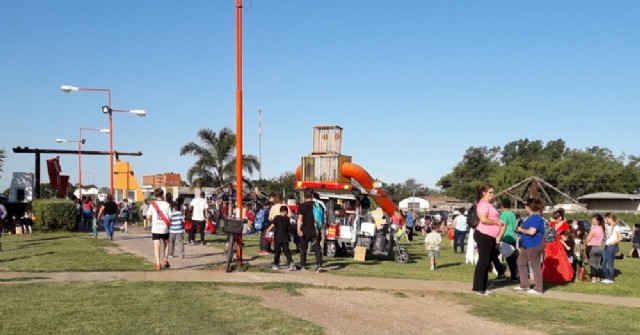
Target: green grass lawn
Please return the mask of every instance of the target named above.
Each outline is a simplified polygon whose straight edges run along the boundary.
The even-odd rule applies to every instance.
[[[44,233],[31,236],[23,235],[2,236],[3,250],[0,254],[0,271],[35,272],[100,271],[144,271],[149,269],[149,263],[140,257],[129,254],[108,254],[104,248],[117,247],[115,243],[101,239],[91,239],[88,234],[68,233]],[[424,251],[421,236],[417,236],[416,241],[410,244],[405,242],[403,246],[407,247],[411,255],[411,262],[407,264],[400,264],[388,258],[376,256],[367,258],[365,262],[354,261],[352,257],[325,258],[325,266],[334,269],[329,274],[353,276],[367,276],[391,278],[405,278],[425,280],[445,280],[471,283],[473,274],[474,265],[464,264],[465,255],[461,254],[454,254],[448,240],[445,235],[438,261],[439,267],[436,271],[429,271],[429,260]],[[640,293],[635,283],[640,276],[640,259],[627,259],[615,262],[619,274],[614,285],[595,284],[584,282],[571,283],[564,285],[545,284],[546,289],[562,291],[621,296],[640,297]],[[259,256],[259,237],[247,234],[244,238],[245,245],[244,256],[253,264],[258,258],[269,264],[273,256]],[[222,249],[226,240],[226,235],[206,235],[209,246]],[[265,266],[260,267],[249,267],[249,271],[271,271]],[[631,245],[627,242],[622,242],[622,251],[627,254]],[[308,259],[309,264],[315,264],[315,257],[311,254]],[[299,254],[294,254],[294,261],[299,262]]]
[[[454,254],[448,238],[444,234],[437,270],[430,271],[429,257],[424,253],[424,245],[422,236],[418,234],[412,243],[403,242],[402,245],[408,249],[412,260],[407,264],[400,264],[389,258],[380,256],[368,256],[365,262],[354,261],[352,255],[343,257],[324,257],[324,265],[329,268],[338,268],[338,270],[328,272],[335,275],[356,276],[366,276],[392,278],[453,281],[467,282],[471,286],[475,265],[465,264],[465,254]],[[572,292],[621,296],[640,297],[640,292],[637,288],[637,281],[640,277],[640,259],[633,259],[627,258],[623,260],[616,260],[615,265],[618,272],[615,285],[594,284],[587,282],[578,282],[561,285],[546,283],[544,289]],[[245,240],[245,258],[254,256],[258,254],[258,238],[249,235]],[[621,245],[621,251],[628,255],[631,244],[624,241]],[[311,254],[308,258],[308,264],[315,265],[315,256]],[[299,262],[299,255],[294,253],[294,261]],[[490,273],[490,279],[496,276]],[[506,270],[506,263],[502,263]],[[291,244],[292,251],[295,246]]]
[[[244,334],[323,334],[322,329],[318,326],[276,310],[261,307],[258,298],[223,292],[220,284],[210,283],[168,282],[76,282],[72,283],[39,283],[0,285],[0,322],[3,334],[28,334],[37,329],[38,334]],[[637,334],[640,330],[640,323],[633,321],[640,310],[636,308],[568,302],[523,295],[492,295],[483,298],[472,294],[420,293],[421,299],[433,294],[445,299],[466,305],[470,314],[495,321],[554,334]],[[293,295],[305,294],[300,290],[308,286],[296,283],[276,283],[256,286],[266,289],[282,289]],[[412,293],[389,292],[399,299],[417,298]],[[256,285],[226,283],[225,286],[249,286],[255,289]]]
[[[29,272],[61,272],[84,271],[141,271],[149,269],[149,263],[140,257],[129,254],[108,254],[104,248],[117,247],[115,243],[101,239],[93,239],[88,234],[63,232],[58,233],[37,233],[32,236],[24,235],[6,235],[2,237],[3,250],[0,254],[0,271]]]
[[[200,283],[131,282],[15,283],[20,280],[26,281],[43,277],[25,274],[24,278],[3,281],[0,285],[0,315],[1,333],[14,334],[30,333],[36,328],[40,334],[128,334],[147,333],[172,334],[188,332],[194,334],[225,334],[248,333],[279,334],[322,334],[322,329],[311,323],[260,307],[256,298],[230,294],[219,290],[220,284]],[[640,332],[640,324],[632,322],[640,310],[622,307],[569,302],[520,295],[498,294],[482,297],[468,294],[429,293],[442,295],[469,306],[469,313],[492,320],[536,329],[554,334],[634,334]],[[148,263],[139,257],[127,254],[108,254],[104,249],[117,246],[113,242],[89,237],[85,234],[71,233],[48,233],[31,236],[2,236],[3,250],[0,254],[0,271],[48,272],[63,271],[137,271],[149,269]],[[471,283],[474,265],[464,264],[464,254],[454,254],[447,238],[443,241],[438,271],[428,271],[429,258],[424,254],[422,240],[419,236],[413,244],[403,243],[410,251],[412,261],[408,264],[400,264],[383,257],[369,257],[366,262],[356,262],[350,257],[326,258],[325,265],[334,269],[328,274],[430,280],[447,280]],[[560,286],[546,285],[547,289],[554,290],[618,296],[640,297],[635,282],[640,276],[640,259],[616,260],[616,268],[621,272],[614,285],[575,283]],[[245,257],[255,260],[259,252],[257,236],[245,236]],[[299,294],[304,285],[293,283],[262,284],[263,289],[283,289],[293,295]],[[227,235],[206,235],[209,246],[222,249]],[[622,243],[622,251],[628,254],[630,243]],[[411,293],[396,293],[397,298],[409,298]],[[314,264],[314,255],[309,255],[309,264]],[[299,255],[294,253],[294,260],[299,261]],[[257,270],[270,271],[264,266]]]
[[[107,283],[75,282],[74,283],[50,284],[41,283],[0,285],[0,322],[3,334],[120,334],[312,334],[323,334],[322,328],[309,322],[289,316],[277,310],[267,309],[259,305],[259,299],[227,293],[210,283],[166,282],[111,282]]]
[[[473,294],[452,294],[458,301],[470,307],[469,312],[473,315],[499,322],[553,334],[579,334],[584,335],[591,334],[595,335],[602,334],[638,334],[640,330],[640,323],[635,321],[640,309],[617,306],[592,304],[580,302],[569,302],[522,295],[492,295],[483,298]]]

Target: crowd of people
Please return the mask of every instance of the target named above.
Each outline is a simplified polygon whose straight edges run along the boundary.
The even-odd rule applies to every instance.
[[[205,229],[215,233],[221,221],[229,218],[236,219],[241,215],[246,221],[242,234],[258,234],[260,238],[260,255],[273,255],[272,269],[276,270],[280,268],[280,259],[283,253],[287,261],[287,267],[291,270],[299,269],[308,270],[307,257],[307,250],[311,249],[315,254],[316,272],[323,272],[322,263],[321,234],[316,227],[313,213],[317,200],[311,190],[305,192],[304,202],[297,207],[297,212],[292,211],[279,196],[271,195],[268,201],[261,205],[255,213],[249,206],[243,206],[242,212],[237,208],[229,209],[224,201],[216,202],[206,198],[203,192],[190,201],[189,205],[184,205],[179,201],[168,200],[161,188],[154,191],[155,200],[146,206],[145,217],[150,227],[157,270],[170,267],[169,259],[174,257],[175,250],[184,258],[184,243],[182,239],[186,231],[190,245],[200,244],[205,245]],[[294,262],[289,245],[293,241],[300,256],[299,265]],[[200,242],[196,242],[196,234],[199,234]]]
[[[32,208],[31,204],[27,204],[25,208],[24,213],[10,216],[8,211],[4,205],[0,204],[0,224],[4,224],[5,220],[11,219],[15,228],[20,232],[24,234],[33,235],[33,225],[36,218]],[[2,229],[5,229],[4,225],[2,225]],[[6,233],[3,230],[2,233]]]
[[[470,247],[478,251],[472,289],[476,294],[488,295],[488,277],[490,272],[494,271],[498,273],[495,282],[508,280],[499,258],[500,254],[506,259],[512,282],[520,284],[513,289],[535,295],[544,294],[544,282],[566,283],[578,280],[582,281],[586,280],[586,266],[589,266],[590,282],[611,284],[615,282],[615,260],[619,255],[619,243],[623,240],[616,215],[608,212],[604,217],[599,214],[592,214],[590,228],[587,234],[584,225],[575,220],[569,224],[562,209],[555,211],[549,221],[543,217],[544,203],[539,199],[528,199],[525,207],[526,215],[517,222],[508,200],[502,200],[502,211],[494,207],[492,203],[495,191],[493,187],[487,184],[479,188],[477,204],[475,208],[479,222],[475,229],[471,229],[473,237],[469,239]],[[634,249],[640,241],[640,236],[634,238]],[[640,229],[636,228],[635,235],[640,235]],[[533,288],[528,282],[533,279]]]
[[[450,241],[454,254],[460,253],[465,254],[466,262],[475,264],[472,291],[480,295],[487,295],[491,287],[490,282],[512,282],[515,290],[534,295],[544,294],[544,283],[566,283],[577,281],[611,284],[616,281],[615,260],[624,257],[619,248],[622,237],[617,216],[612,213],[591,215],[591,226],[586,227],[583,221],[567,220],[563,208],[556,210],[548,221],[543,215],[545,204],[539,199],[527,199],[524,216],[520,217],[513,211],[511,201],[506,198],[500,200],[500,209],[495,206],[495,188],[487,183],[478,189],[477,197],[472,208],[473,216],[464,207],[454,211],[450,217],[439,222],[424,222],[426,215],[418,216],[412,209],[404,213],[398,211],[390,219],[390,223],[406,232],[407,242],[412,242],[411,232],[423,232],[426,254],[430,259],[430,268],[435,271],[442,241],[441,234],[445,233]],[[630,256],[638,257],[640,252],[640,225],[635,225]],[[490,281],[488,276],[492,271],[497,277]],[[477,223],[467,222],[471,216]]]
[[[436,270],[443,233],[448,237],[454,254],[465,254],[466,262],[475,264],[472,291],[481,295],[487,295],[490,288],[489,273],[495,272],[494,282],[510,281],[518,285],[513,289],[535,295],[544,294],[544,282],[565,283],[578,280],[609,284],[616,282],[615,259],[622,256],[619,247],[622,237],[617,217],[612,213],[592,215],[589,228],[577,220],[568,221],[562,209],[555,211],[549,221],[543,217],[544,204],[538,199],[528,199],[525,208],[525,215],[520,218],[514,213],[510,199],[502,199],[499,209],[494,206],[495,189],[488,184],[480,187],[471,213],[461,208],[438,221],[410,210],[405,213],[398,211],[389,219],[392,226],[403,232],[408,242],[413,242],[416,234],[422,234],[431,270]],[[229,208],[229,201],[207,199],[203,191],[186,205],[180,196],[174,201],[172,196],[157,188],[154,192],[155,201],[144,201],[141,206],[144,228],[151,230],[157,269],[170,267],[169,261],[176,253],[185,258],[185,232],[190,245],[205,244],[205,230],[214,233],[222,220],[241,216],[247,220],[242,233],[259,235],[260,255],[273,255],[272,269],[279,269],[283,252],[289,269],[297,269],[289,245],[293,242],[300,258],[299,267],[304,270],[308,269],[307,256],[309,248],[315,253],[316,271],[322,271],[323,245],[324,232],[315,225],[314,208],[321,203],[311,190],[305,190],[303,203],[291,210],[278,195],[270,195],[269,200],[254,206],[245,205],[242,209]],[[115,202],[112,195],[108,195],[105,201],[96,203],[90,196],[77,200],[77,230],[93,227],[93,237],[98,235],[98,222],[102,222],[107,237],[113,241],[116,221],[122,222],[120,231],[127,234],[129,222],[135,222],[138,210],[133,203],[125,199],[119,204]],[[23,215],[12,219],[27,233],[31,234],[35,216],[29,204]],[[640,249],[640,228],[636,224],[630,256],[634,251],[637,258]],[[0,208],[0,216],[7,216],[6,209]],[[502,263],[501,257],[507,263],[505,268]],[[533,288],[528,281],[533,280]]]

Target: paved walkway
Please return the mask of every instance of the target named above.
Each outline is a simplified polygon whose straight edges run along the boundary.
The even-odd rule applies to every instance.
[[[184,260],[179,257],[171,259],[171,270],[156,271],[152,270],[144,272],[77,272],[55,273],[0,272],[0,279],[21,279],[34,278],[33,281],[67,282],[74,281],[171,281],[259,283],[272,282],[292,282],[325,287],[352,288],[369,288],[379,290],[396,290],[400,287],[414,291],[432,291],[470,293],[469,283],[446,281],[430,281],[410,279],[397,279],[370,277],[356,277],[335,275],[331,274],[331,269],[325,273],[318,274],[312,271],[305,272],[297,271],[290,272],[283,269],[278,273],[256,272],[241,272],[225,273],[221,267],[209,271],[196,270],[206,266],[223,264],[223,245],[204,245],[186,246],[186,256]],[[115,243],[119,245],[120,252],[127,252],[146,258],[151,264],[155,264],[150,234],[141,228],[133,227],[130,234],[117,232]],[[640,298],[619,297],[552,291],[547,291],[541,298],[624,306],[629,307],[640,307]],[[257,257],[244,259],[248,264],[269,266],[272,256]],[[516,294],[508,286],[494,290],[491,294]]]

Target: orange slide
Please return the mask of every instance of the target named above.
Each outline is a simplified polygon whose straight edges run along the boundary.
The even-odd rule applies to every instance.
[[[379,187],[376,188],[374,184],[374,180],[366,170],[358,165],[346,162],[342,164],[341,171],[344,176],[355,180],[372,196],[374,200],[385,212],[389,216],[393,216],[395,211],[398,209],[397,205],[392,202],[386,195],[383,189]]]
[[[361,185],[388,216],[392,217],[398,208],[386,195],[386,194],[382,188],[376,188],[374,184],[374,180],[364,168],[352,163],[343,163],[341,167],[342,175],[348,178],[353,178]],[[298,166],[296,170],[296,180],[301,180],[302,174],[301,166]]]

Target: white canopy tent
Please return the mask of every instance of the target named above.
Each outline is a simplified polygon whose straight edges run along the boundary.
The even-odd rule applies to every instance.
[[[424,211],[430,208],[430,204],[429,201],[421,197],[409,197],[404,199],[399,202],[399,208],[404,211],[413,209],[415,211]]]
[[[97,197],[100,192],[98,188],[92,187],[94,188],[84,189],[83,187],[82,192],[82,196],[89,196],[94,199]],[[79,197],[79,193],[80,193],[78,189],[77,188],[74,192],[74,196],[77,198]]]

